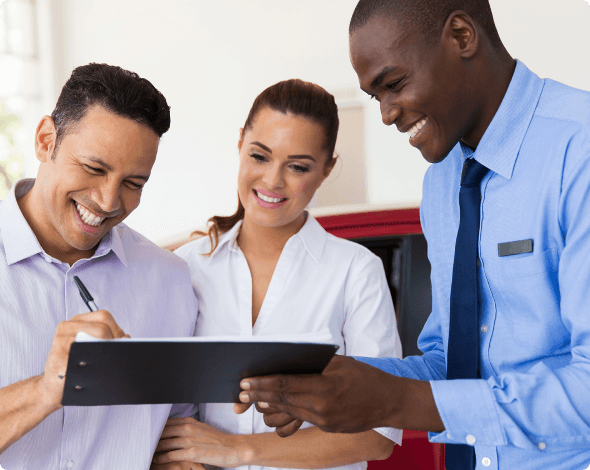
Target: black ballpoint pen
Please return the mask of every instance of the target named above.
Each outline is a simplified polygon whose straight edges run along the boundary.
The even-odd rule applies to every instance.
[[[94,302],[93,298],[82,282],[77,276],[72,276],[79,290],[81,296],[84,301],[87,305],[89,309],[93,312],[98,310],[98,308]]]

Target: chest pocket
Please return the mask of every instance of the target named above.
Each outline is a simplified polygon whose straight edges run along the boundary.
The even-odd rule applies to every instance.
[[[523,279],[539,275],[552,276],[557,274],[558,264],[558,253],[556,247],[552,247],[540,252],[525,253],[501,257],[497,257],[496,261],[497,271],[500,277],[504,279],[513,280]]]
[[[515,348],[525,352],[524,358],[530,358],[530,354],[553,354],[565,347],[563,341],[565,328],[559,315],[547,314],[551,312],[559,312],[558,264],[559,260],[558,250],[555,246],[544,251],[500,257],[496,260],[499,265],[500,295],[504,301],[500,315],[503,322],[512,326],[512,334]]]

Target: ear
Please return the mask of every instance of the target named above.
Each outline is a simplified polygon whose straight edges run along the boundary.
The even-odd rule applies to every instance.
[[[35,134],[35,148],[36,158],[41,162],[46,163],[50,161],[55,149],[55,146],[57,134],[54,122],[50,116],[47,115],[42,118],[37,127]]]
[[[341,158],[337,155],[334,155],[330,160],[330,161],[325,164],[324,167],[323,174],[324,172],[324,180],[329,177],[336,164],[338,159]]]
[[[241,148],[243,144],[244,129],[242,128],[240,128],[240,135],[238,143],[238,150],[241,151]]]
[[[451,13],[447,19],[443,28],[443,38],[449,40],[461,57],[465,59],[473,58],[480,46],[480,31],[476,24],[466,12],[460,10]]]

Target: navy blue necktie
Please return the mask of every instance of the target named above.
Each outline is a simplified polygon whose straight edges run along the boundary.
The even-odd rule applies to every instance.
[[[464,165],[459,196],[460,212],[460,222],[456,241],[450,301],[450,319],[447,358],[447,379],[464,379],[477,378],[479,365],[478,298],[477,267],[481,193],[480,182],[489,169],[472,159],[467,159]],[[473,470],[475,466],[475,456],[474,447],[467,445],[447,445],[445,450],[446,470]]]

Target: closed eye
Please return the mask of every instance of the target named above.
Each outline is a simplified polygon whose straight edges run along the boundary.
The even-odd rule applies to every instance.
[[[268,161],[266,157],[262,155],[254,153],[253,153],[249,155],[257,161],[257,162],[262,163]]]
[[[310,170],[308,167],[300,165],[292,165],[291,167],[295,172],[302,173],[309,172]]]
[[[83,166],[86,171],[92,174],[98,175],[104,173],[104,170],[100,168],[91,167],[91,166],[84,164]]]
[[[396,90],[398,86],[401,82],[402,80],[400,79],[389,83],[385,85],[385,88],[390,91],[396,91]]]
[[[139,184],[132,181],[125,181],[125,183],[130,189],[139,190],[143,189],[144,184]]]

